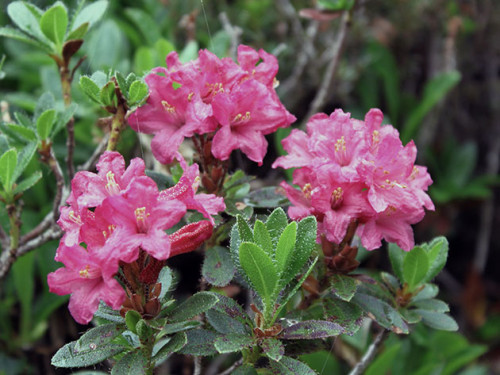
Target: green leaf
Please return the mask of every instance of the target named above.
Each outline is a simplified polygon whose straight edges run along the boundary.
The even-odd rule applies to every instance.
[[[186,332],[179,332],[172,337],[166,344],[159,349],[157,353],[153,355],[153,360],[158,363],[164,360],[173,353],[175,353],[179,351],[186,346],[188,340]]]
[[[38,18],[31,12],[27,4],[21,1],[14,1],[7,6],[7,12],[12,21],[23,31],[38,40],[43,44],[47,45],[45,36],[42,33],[40,27]]]
[[[186,45],[179,55],[179,59],[182,63],[186,63],[197,58],[198,56],[199,46],[196,40],[190,40]]]
[[[147,13],[143,10],[138,8],[126,8],[125,11],[125,15],[131,20],[144,36],[147,44],[151,46],[159,39],[160,39],[161,35],[157,22]]]
[[[458,326],[455,320],[447,314],[425,310],[417,309],[412,312],[414,312],[422,316],[423,323],[432,328],[440,330],[451,331],[458,331]]]
[[[14,194],[18,194],[23,192],[29,189],[33,186],[42,178],[42,173],[39,171],[37,171],[19,183],[15,188],[13,192]]]
[[[34,131],[30,128],[26,127],[22,125],[12,124],[7,124],[8,127],[22,137],[29,141],[36,141],[37,137]]]
[[[206,314],[207,321],[219,332],[225,334],[231,333],[248,334],[250,330],[250,326],[252,322],[241,306],[237,304],[234,300],[221,294],[219,297],[219,302],[210,310]]]
[[[231,256],[226,248],[220,246],[216,246],[207,250],[206,249],[204,263],[202,269],[202,276],[211,284],[219,287],[223,287],[229,284],[233,277],[236,271],[232,261]]]
[[[286,328],[280,333],[279,337],[283,339],[293,340],[302,339],[307,339],[307,340],[323,338],[335,336],[344,333],[344,329],[338,324],[333,322],[328,321],[312,320],[307,321],[303,321]]]
[[[21,41],[30,44],[34,46],[41,47],[45,50],[47,51],[49,49],[42,44],[42,46],[37,40],[33,39],[20,31],[16,29],[7,26],[5,27],[0,27],[0,37],[6,37]]]
[[[56,117],[56,112],[54,109],[50,109],[43,112],[39,117],[36,124],[37,130],[38,135],[41,140],[46,140],[49,136],[55,121]]]
[[[289,357],[283,356],[279,362],[273,361],[270,362],[271,369],[273,370],[273,374],[288,375],[316,375],[316,372],[309,367],[305,364],[299,361]]]
[[[281,285],[286,285],[300,272],[304,265],[310,257],[313,250],[316,246],[316,239],[317,223],[315,217],[310,217],[302,219],[298,224],[295,247],[291,259],[285,272],[281,278]]]
[[[64,41],[66,30],[68,23],[68,16],[66,8],[60,3],[56,3],[56,4],[47,10],[42,16],[40,20],[40,27],[43,33],[60,49]]]
[[[354,4],[354,0],[318,0],[318,4],[319,4],[321,8],[326,9],[330,11],[337,11],[348,10],[352,8]]]
[[[436,297],[439,291],[439,289],[436,285],[432,284],[425,284],[424,288],[419,292],[417,294],[413,296],[412,301],[413,302],[432,298]]]
[[[56,367],[84,367],[96,364],[125,350],[125,347],[110,342],[125,330],[125,325],[107,324],[92,329],[85,333],[79,340],[70,343],[62,347],[52,358],[51,364]]]
[[[130,106],[134,105],[139,104],[144,100],[146,99],[149,93],[147,85],[144,82],[140,81],[134,81],[131,85],[129,89],[128,100],[128,102]]]
[[[391,306],[386,302],[373,296],[358,292],[355,295],[352,300],[355,303],[374,318],[380,325],[396,333],[401,334],[401,333],[408,334],[409,332],[407,324],[402,319],[399,313]]]
[[[186,331],[186,334],[188,341],[186,345],[179,351],[181,354],[185,354],[197,356],[207,356],[217,354],[217,351],[214,346],[215,340],[221,335],[212,331],[201,329],[194,330]]]
[[[287,226],[281,235],[276,249],[275,258],[277,268],[278,276],[280,279],[282,274],[286,269],[287,265],[291,262],[291,258],[295,245],[297,233],[297,223],[294,221]]]
[[[116,362],[112,368],[111,375],[141,375],[146,374],[147,358],[145,358],[143,351],[137,349],[137,350],[127,353]]]
[[[268,358],[275,361],[280,361],[282,357],[283,357],[285,352],[284,347],[280,340],[279,340],[275,338],[264,338],[261,342],[260,346]]]
[[[288,224],[287,216],[283,209],[279,207],[274,210],[268,218],[266,222],[266,226],[271,238],[274,249],[277,245],[281,234]]]
[[[216,339],[214,345],[217,351],[222,354],[227,353],[238,352],[245,348],[249,347],[255,344],[253,337],[249,336],[244,336],[240,334],[229,334],[220,337]]]
[[[125,322],[127,327],[131,332],[136,333],[137,333],[136,328],[137,324],[142,318],[142,317],[139,312],[138,312],[134,310],[128,310],[125,316]]]
[[[358,331],[362,324],[364,315],[362,310],[355,304],[346,302],[334,297],[332,298],[325,298],[317,303],[319,303],[323,310],[324,318],[328,320],[332,320],[344,328],[344,334],[352,335]]]
[[[115,88],[115,83],[110,81],[104,85],[100,91],[99,99],[103,106],[114,106],[114,101],[116,97]]]
[[[71,30],[72,32],[77,29],[83,24],[88,23],[90,28],[97,22],[101,19],[107,8],[108,4],[108,0],[100,0],[92,3],[87,6],[77,14],[74,20],[73,19]]]
[[[69,41],[72,40],[83,39],[87,32],[89,27],[89,23],[83,23],[77,28],[70,32],[66,39]]]
[[[13,180],[15,168],[16,168],[18,157],[17,151],[15,148],[11,148],[0,157],[0,181],[3,185],[3,189],[7,192],[10,192],[12,189],[12,185],[15,181]]]
[[[170,324],[166,324],[164,325],[162,330],[161,331],[161,335],[170,335],[174,333],[185,331],[195,328],[199,327],[202,323],[198,321],[185,321],[183,322],[174,323]]]
[[[437,104],[447,95],[450,90],[458,84],[461,78],[461,74],[457,71],[450,71],[441,74],[428,81],[424,87],[423,98],[419,104],[410,114],[404,125],[401,137],[404,143],[405,143],[416,136],[420,125],[426,116],[432,109]]]
[[[449,247],[447,239],[444,237],[437,237],[424,247],[427,253],[428,258],[429,262],[429,267],[428,271],[423,280],[423,282],[428,282],[438,275],[445,265],[447,260],[448,253]]]
[[[337,296],[343,300],[349,302],[355,294],[360,281],[352,277],[346,275],[340,274],[334,274],[331,278],[332,292]]]
[[[231,375],[259,375],[253,366],[254,365],[247,364],[243,364],[232,372],[231,371]]]
[[[441,313],[445,313],[450,311],[448,304],[440,300],[436,299],[423,299],[425,300],[420,300],[413,303],[411,304],[413,305],[419,309],[429,311]]]
[[[246,220],[240,215],[238,216],[237,217],[237,226],[239,234],[239,239],[240,237],[241,242],[252,242],[253,240],[253,234]]]
[[[158,298],[163,302],[163,300],[170,288],[172,284],[173,278],[172,272],[170,268],[166,266],[160,271],[157,282],[161,284],[161,291]]]
[[[388,246],[390,262],[395,275],[396,275],[402,284],[404,282],[403,271],[403,263],[405,256],[406,252],[400,248],[394,243],[389,243]]]
[[[9,148],[9,143],[6,136],[2,134],[0,134],[0,155],[2,155],[7,151],[8,151],[10,147]]]
[[[125,323],[125,319],[120,315],[119,311],[117,311],[112,309],[107,305],[103,302],[102,301],[99,303],[99,307],[97,311],[95,312],[94,317],[104,319],[110,322],[121,323]]]
[[[287,198],[278,192],[280,188],[274,187],[264,187],[257,190],[250,192],[244,199],[244,203],[250,206],[260,208],[276,207],[283,206],[289,204],[289,202]]]
[[[100,89],[98,85],[90,78],[86,76],[81,76],[80,79],[80,86],[82,90],[90,99],[96,103],[101,104],[100,93]]]
[[[256,220],[254,225],[254,229],[253,234],[255,243],[265,251],[269,256],[273,257],[273,244],[268,230],[265,224],[261,220]]]
[[[411,290],[421,282],[422,282],[426,275],[428,271],[429,267],[429,261],[426,252],[420,247],[414,247],[406,256],[403,263],[403,273],[404,281],[407,282]]]
[[[247,275],[255,290],[263,300],[267,308],[271,308],[271,304],[273,304],[272,298],[278,279],[274,265],[271,259],[260,247],[253,243],[244,242],[240,245],[239,256],[241,266]]]
[[[187,300],[181,304],[168,314],[169,322],[178,322],[190,319],[206,311],[215,305],[218,301],[218,297],[214,293],[206,292],[200,292],[195,294]]]

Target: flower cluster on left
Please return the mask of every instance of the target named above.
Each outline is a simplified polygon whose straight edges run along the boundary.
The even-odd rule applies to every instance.
[[[194,250],[212,235],[214,221],[212,215],[225,209],[223,199],[210,194],[197,194],[199,179],[198,165],[188,166],[180,154],[176,157],[185,171],[177,185],[160,192],[155,182],[145,174],[145,166],[142,159],[134,158],[126,170],[124,158],[118,152],[104,152],[97,165],[98,173],[78,172],[72,182],[72,190],[65,207],[61,207],[61,216],[58,223],[64,232],[55,258],[66,266],[50,274],[48,280],[50,291],[61,295],[71,294],[69,308],[72,315],[79,323],[86,324],[91,320],[101,300],[116,310],[121,308],[122,314],[131,309],[138,311],[145,319],[158,315],[160,306],[157,298],[162,285],[156,283],[159,273],[165,264],[166,259],[179,254]],[[180,222],[188,210],[197,210],[207,219],[188,224],[171,234],[165,232]]]

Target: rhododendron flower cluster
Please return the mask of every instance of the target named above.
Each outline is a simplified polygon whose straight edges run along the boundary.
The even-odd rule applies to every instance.
[[[152,179],[146,176],[144,163],[140,158],[133,159],[126,170],[124,158],[118,152],[105,152],[97,165],[98,173],[78,172],[72,181],[72,190],[67,202],[69,206],[61,207],[61,216],[58,222],[64,233],[55,258],[66,266],[48,275],[49,290],[60,295],[71,293],[69,308],[72,315],[79,323],[89,323],[101,299],[114,309],[119,309],[127,297],[125,289],[116,279],[121,265],[133,263],[139,258],[149,257],[142,270],[139,278],[152,284],[156,282],[161,262],[172,256],[195,249],[212,234],[213,220],[212,215],[226,208],[221,198],[206,194],[196,194],[199,178],[197,165],[188,166],[180,155],[176,154],[185,173],[177,185],[160,192]],[[199,210],[208,220],[190,224],[169,236],[165,231],[178,223],[189,209]]]
[[[307,134],[295,128],[282,144],[289,155],[276,159],[272,167],[297,168],[293,174],[293,183],[299,186],[301,191],[285,183],[281,184],[292,204],[288,212],[291,218],[298,219],[311,215],[316,216],[319,225],[317,234],[326,236],[328,241],[339,244],[343,239],[350,223],[356,222],[358,226],[356,232],[364,246],[370,250],[380,247],[382,239],[396,243],[405,250],[410,250],[414,244],[412,225],[424,217],[424,208],[433,210],[434,206],[426,191],[432,180],[425,167],[414,165],[417,151],[413,140],[403,147],[398,131],[390,125],[382,126],[383,114],[378,108],[370,110],[363,121],[350,118],[350,114],[338,109],[329,116],[325,114],[315,114],[307,124]]]
[[[168,68],[157,67],[144,79],[149,87],[149,97],[145,105],[139,108],[129,116],[128,122],[135,131],[154,134],[151,146],[154,155],[161,163],[169,163],[173,160],[178,149],[184,138],[208,133],[214,135],[211,150],[214,157],[220,160],[227,160],[234,149],[241,149],[251,160],[261,164],[267,150],[267,142],[264,135],[274,132],[277,128],[288,127],[296,118],[288,112],[280,101],[274,89],[278,67],[278,59],[262,50],[258,52],[241,44],[238,49],[238,64],[229,58],[219,58],[207,50],[200,50],[198,59],[184,64],[180,62],[176,52],[171,52],[166,59]]]

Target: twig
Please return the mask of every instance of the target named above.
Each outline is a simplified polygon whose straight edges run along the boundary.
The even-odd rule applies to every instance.
[[[233,26],[230,22],[226,13],[224,12],[219,14],[219,18],[225,30],[230,37],[231,42],[230,46],[230,50],[229,54],[231,58],[236,59],[237,55],[237,49],[240,42],[240,37],[243,32],[241,28],[237,26]]]
[[[216,375],[218,372],[221,365],[225,362],[229,355],[230,354],[222,354],[213,359],[207,367],[205,371],[205,375]]]
[[[59,210],[62,202],[63,190],[65,186],[64,177],[60,166],[55,156],[52,147],[50,150],[49,157],[47,163],[54,174],[56,181],[56,195],[54,199],[53,206],[52,214],[54,219],[58,218],[59,214]]]
[[[384,329],[378,333],[374,340],[366,352],[361,359],[351,371],[348,375],[359,375],[363,373],[363,372],[375,357],[377,350],[382,343],[386,337],[388,332]]]
[[[202,365],[202,357],[198,356],[195,356],[194,359],[194,368],[193,375],[201,375]]]
[[[241,358],[237,361],[230,367],[224,371],[218,374],[221,375],[228,375],[232,373],[237,367],[241,366],[243,362],[243,358]]]
[[[7,234],[1,225],[0,226],[0,244],[2,247],[3,250],[9,246],[9,242]]]
[[[345,41],[348,28],[350,24],[351,16],[350,11],[344,11],[335,41],[330,48],[330,53],[331,59],[329,64],[326,69],[325,73],[322,80],[322,83],[313,101],[305,118],[307,120],[315,113],[322,108],[326,101],[329,90],[333,83],[333,78],[338,66],[340,59],[342,48]]]
[[[51,240],[57,239],[61,236],[62,232],[58,226],[55,225],[34,239],[20,246],[14,254],[11,254],[10,251],[3,251],[0,257],[0,281],[4,278],[10,269],[15,259],[40,246]]]

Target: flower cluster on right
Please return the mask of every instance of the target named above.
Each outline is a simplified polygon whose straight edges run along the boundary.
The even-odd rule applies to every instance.
[[[329,116],[325,114],[315,114],[307,124],[307,134],[295,128],[288,137],[283,140],[283,145],[288,155],[280,157],[274,162],[273,167],[297,168],[293,174],[293,183],[299,186],[300,191],[285,182],[281,184],[292,204],[288,211],[289,216],[296,220],[313,214],[318,219],[318,236],[323,235],[331,242],[339,244],[343,239],[350,223],[357,222],[356,234],[360,237],[363,246],[370,250],[380,247],[382,239],[396,243],[403,249],[409,251],[415,246],[411,225],[420,221],[425,213],[424,209],[433,210],[434,206],[426,191],[432,180],[425,167],[414,164],[417,150],[413,140],[403,147],[397,130],[390,125],[382,126],[383,114],[379,109],[372,109],[365,115],[365,122],[350,118],[350,114],[338,109]]]

